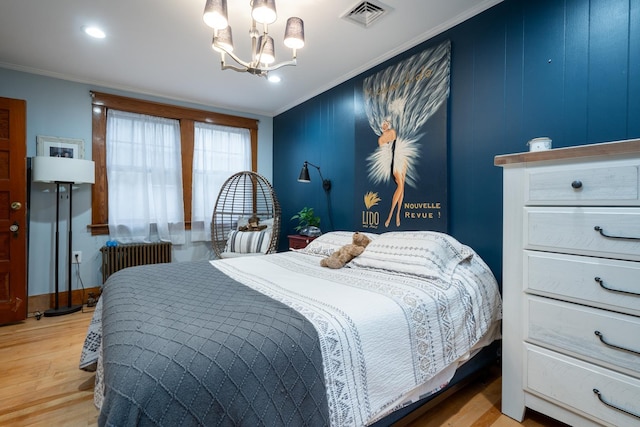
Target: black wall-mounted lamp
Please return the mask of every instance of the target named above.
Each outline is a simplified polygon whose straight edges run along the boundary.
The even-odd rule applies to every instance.
[[[333,225],[333,221],[331,211],[331,201],[330,199],[331,181],[323,177],[319,166],[313,164],[305,161],[301,170],[298,180],[300,182],[307,183],[311,182],[308,169],[308,166],[311,166],[317,169],[319,174],[322,181],[322,186],[325,192],[327,200],[327,207],[330,224],[332,230],[334,229]]]
[[[308,166],[315,167],[318,171],[322,180],[322,186],[324,191],[328,193],[331,189],[331,181],[327,179],[324,179],[320,170],[320,167],[306,161],[305,161],[301,170],[298,180],[300,182],[307,183],[311,182],[308,170]]]

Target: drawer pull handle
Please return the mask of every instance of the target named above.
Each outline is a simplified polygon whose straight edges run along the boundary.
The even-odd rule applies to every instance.
[[[614,405],[604,400],[599,390],[594,388],[593,391],[598,397],[599,400],[605,405],[616,410],[617,410],[634,417],[640,419],[640,415],[634,413]]]
[[[640,356],[640,352],[636,351],[623,347],[622,347],[606,342],[602,333],[596,330],[594,333],[600,340],[603,344],[607,346],[615,349],[624,351],[632,353]]]
[[[614,236],[605,234],[604,230],[599,226],[594,226],[594,230],[599,232],[603,237],[614,239],[636,240],[640,240],[640,237],[632,237],[618,236]]]
[[[605,285],[600,277],[595,277],[594,279],[600,286],[602,288],[608,291],[620,293],[630,295],[636,296],[640,296],[640,293],[639,293],[628,291],[614,289],[606,286]]]
[[[572,188],[574,189],[578,189],[582,188],[583,183],[579,180],[574,180],[571,184]]]

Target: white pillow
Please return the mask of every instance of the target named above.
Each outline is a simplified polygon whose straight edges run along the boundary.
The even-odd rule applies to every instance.
[[[329,256],[336,250],[347,244],[352,244],[354,231],[335,231],[331,232],[328,232],[321,235],[309,243],[305,248],[296,251],[314,255],[319,255],[324,257]],[[379,235],[372,233],[359,232],[370,238],[373,242]]]
[[[473,251],[447,234],[430,231],[407,231],[405,232],[390,232],[382,234],[375,240],[370,243],[362,254],[350,262],[351,266],[389,271],[390,272],[422,277],[430,277],[441,278],[448,281],[459,263],[472,257]]]
[[[233,230],[229,232],[228,238],[226,243],[225,252],[234,253],[266,253],[269,248],[271,241],[271,229],[266,229],[261,231],[239,231]]]

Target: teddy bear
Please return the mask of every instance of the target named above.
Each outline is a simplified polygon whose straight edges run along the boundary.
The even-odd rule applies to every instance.
[[[263,224],[259,224],[260,218],[259,218],[255,215],[248,219],[248,223],[245,225],[238,228],[239,231],[260,231],[265,229],[269,226]]]
[[[320,266],[336,269],[342,268],[346,264],[356,257],[360,255],[371,241],[367,236],[359,232],[355,232],[352,238],[352,243],[345,245],[333,252],[330,256],[325,258],[320,261]]]

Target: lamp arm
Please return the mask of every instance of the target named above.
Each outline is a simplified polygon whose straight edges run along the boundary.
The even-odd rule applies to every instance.
[[[246,68],[251,68],[251,64],[242,60],[236,55],[222,46],[216,46],[224,52],[224,54],[228,55],[236,62]],[[225,55],[221,55],[221,60],[222,68],[225,69],[232,69],[240,71],[244,71],[237,68],[233,66],[226,65]]]
[[[264,28],[262,36],[262,42],[258,47],[256,38],[252,37],[252,48],[253,56],[255,59],[254,67],[257,67],[262,61],[262,57],[266,43],[268,34],[268,28],[267,24],[264,24]],[[254,22],[254,29],[255,27],[255,20]]]
[[[286,66],[295,66],[297,63],[297,59],[294,57],[292,60],[280,63],[273,66],[258,68],[254,67],[249,63],[242,60],[236,55],[233,53],[228,51],[220,46],[220,49],[224,51],[225,55],[229,55],[234,61],[245,68],[240,68],[236,66],[227,64],[224,56],[222,56],[221,63],[221,69],[224,70],[228,69],[240,72],[248,72],[255,75],[261,76],[265,76],[269,71],[273,71]]]
[[[313,164],[307,161],[305,161],[306,164],[315,168],[318,170],[320,177],[322,181],[323,189],[328,193],[331,189],[331,181],[327,179],[324,179],[319,166]]]
[[[248,72],[255,75],[262,76],[264,75],[259,72],[260,71],[253,68],[242,68],[232,65],[227,65],[223,60],[221,63],[221,69],[224,70],[232,70],[238,72]]]
[[[272,71],[276,70],[285,66],[295,66],[297,63],[297,59],[294,57],[292,60],[283,62],[280,63],[272,66],[262,68],[262,70],[267,71]]]
[[[286,66],[297,66],[297,49],[292,49],[292,59],[270,66],[262,67],[258,67],[259,63],[259,59],[258,58],[257,63],[244,61],[234,53],[228,50],[222,45],[216,44],[216,47],[221,50],[221,69],[224,70],[230,69],[239,72],[248,72],[252,74],[265,77],[269,71],[273,71]],[[251,28],[252,50],[253,55],[261,58],[264,46],[264,43],[260,46],[260,50],[257,49],[257,33],[255,25],[255,20]],[[229,55],[236,63],[245,68],[240,68],[236,66],[227,64],[226,61],[225,55]],[[266,27],[262,35],[268,35]]]

